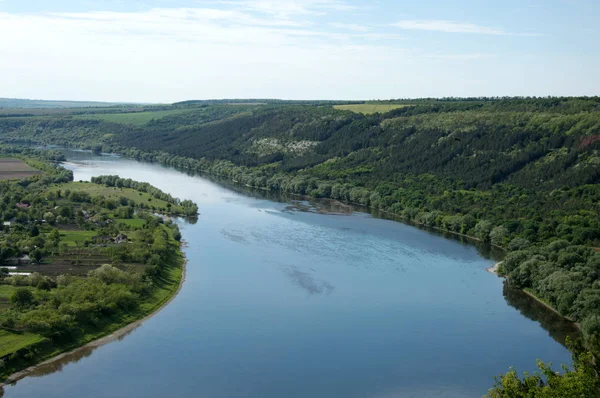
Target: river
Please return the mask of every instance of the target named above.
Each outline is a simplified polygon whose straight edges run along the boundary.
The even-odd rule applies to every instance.
[[[306,202],[280,202],[241,193],[198,176],[191,176],[167,167],[110,156],[97,156],[87,152],[65,151],[76,180],[88,180],[95,175],[114,174],[150,183],[174,196],[197,201],[201,214],[195,223],[180,222],[183,236],[187,244],[187,276],[180,294],[164,309],[123,338],[96,349],[83,351],[5,388],[5,397],[195,397],[218,398],[368,397],[375,398],[410,397],[481,397],[493,383],[493,377],[513,366],[520,371],[534,371],[536,357],[558,364],[571,362],[568,351],[558,342],[564,337],[564,324],[517,293],[506,294],[502,280],[484,270],[495,263],[474,246],[397,222],[376,218],[358,211],[323,214],[323,206]]]

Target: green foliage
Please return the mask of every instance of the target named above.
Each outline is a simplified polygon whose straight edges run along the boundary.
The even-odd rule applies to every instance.
[[[181,237],[177,225],[145,212],[128,195],[152,198],[150,194],[123,187],[114,197],[106,197],[97,191],[92,195],[86,188],[93,187],[115,194],[115,189],[88,183],[73,183],[61,178],[54,178],[52,171],[43,177],[36,176],[18,181],[0,181],[0,218],[11,222],[0,232],[0,265],[21,263],[20,269],[31,274],[8,275],[8,269],[0,268],[0,297],[7,305],[0,307],[0,326],[23,334],[24,338],[16,338],[14,333],[0,333],[0,351],[9,355],[0,374],[11,372],[57,351],[96,338],[149,313],[174,293],[181,275],[180,245],[174,237]],[[184,214],[187,208],[197,213],[194,202],[169,198],[178,205],[172,205],[160,199],[153,199],[152,206],[161,204],[163,209]],[[149,185],[131,181],[131,185],[156,194]],[[92,270],[80,268],[97,266],[99,261],[114,262]],[[127,239],[126,234],[140,238],[133,241]],[[119,222],[114,217],[123,217],[128,223]],[[56,276],[56,270],[62,269],[65,275]],[[38,353],[38,342],[46,342]],[[60,229],[51,227],[54,222],[60,224]]]
[[[142,125],[154,120],[157,120],[167,116],[175,115],[186,111],[184,110],[158,110],[156,111],[121,113],[93,114],[89,115],[80,115],[75,117],[79,119],[97,119],[109,122],[120,123],[135,125]]]
[[[161,201],[167,202],[167,207],[173,214],[177,214],[178,208],[181,207],[182,214],[189,216],[198,215],[198,210],[197,205],[193,202],[189,200],[185,200],[181,201],[177,199],[146,182],[138,182],[128,178],[126,179],[115,175],[102,176],[92,177],[91,182],[95,184],[102,185],[109,187],[130,188],[140,192],[144,192]],[[131,218],[132,214],[128,216],[118,216],[121,218]],[[147,201],[151,201],[151,198],[147,198]],[[177,206],[174,209],[173,205]]]
[[[600,396],[600,382],[597,352],[583,351],[575,344],[573,348],[573,369],[564,368],[562,373],[555,372],[550,365],[538,360],[537,364],[539,371],[532,374],[525,373],[521,379],[518,375],[514,368],[497,378],[494,386],[484,398],[583,398]]]
[[[18,288],[10,297],[11,304],[17,307],[26,307],[33,304],[36,301],[30,289],[26,288]]]

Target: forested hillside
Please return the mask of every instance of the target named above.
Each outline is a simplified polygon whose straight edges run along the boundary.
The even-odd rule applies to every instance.
[[[600,247],[600,98],[596,98],[432,99],[383,103],[404,105],[384,114],[376,113],[367,115],[334,108],[334,103],[304,103],[298,104],[250,101],[237,103],[192,101],[161,108],[162,113],[144,124],[120,123],[110,118],[63,115],[0,118],[0,138],[10,141],[27,140],[47,144],[74,145],[95,150],[114,151],[137,158],[220,175],[244,184],[266,189],[343,200],[383,210],[417,223],[471,236],[510,250],[504,269],[512,283],[538,296],[570,318],[580,322],[588,339],[600,331],[600,256],[594,248]]]

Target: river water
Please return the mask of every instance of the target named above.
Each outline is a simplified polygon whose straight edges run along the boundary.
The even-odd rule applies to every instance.
[[[96,349],[87,350],[46,368],[5,389],[5,397],[195,397],[218,398],[257,397],[263,398],[322,397],[481,397],[493,383],[493,377],[513,366],[522,371],[534,371],[536,357],[557,364],[570,363],[569,353],[559,342],[564,336],[564,323],[515,292],[507,294],[502,280],[484,270],[495,263],[473,246],[397,222],[376,218],[361,212],[322,214],[325,207],[305,202],[280,202],[236,192],[203,178],[158,165],[76,151],[65,151],[76,180],[88,180],[95,175],[116,174],[152,184],[173,195],[198,202],[201,214],[196,223],[181,223],[188,261],[186,281],[179,295],[162,311],[123,338]]]

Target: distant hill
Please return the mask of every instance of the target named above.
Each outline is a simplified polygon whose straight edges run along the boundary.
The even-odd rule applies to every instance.
[[[106,107],[124,104],[125,103],[109,102],[79,101],[64,101],[42,100],[21,99],[9,98],[0,98],[0,108],[11,108],[20,109],[25,108],[29,109],[52,108],[71,108],[94,107]]]

